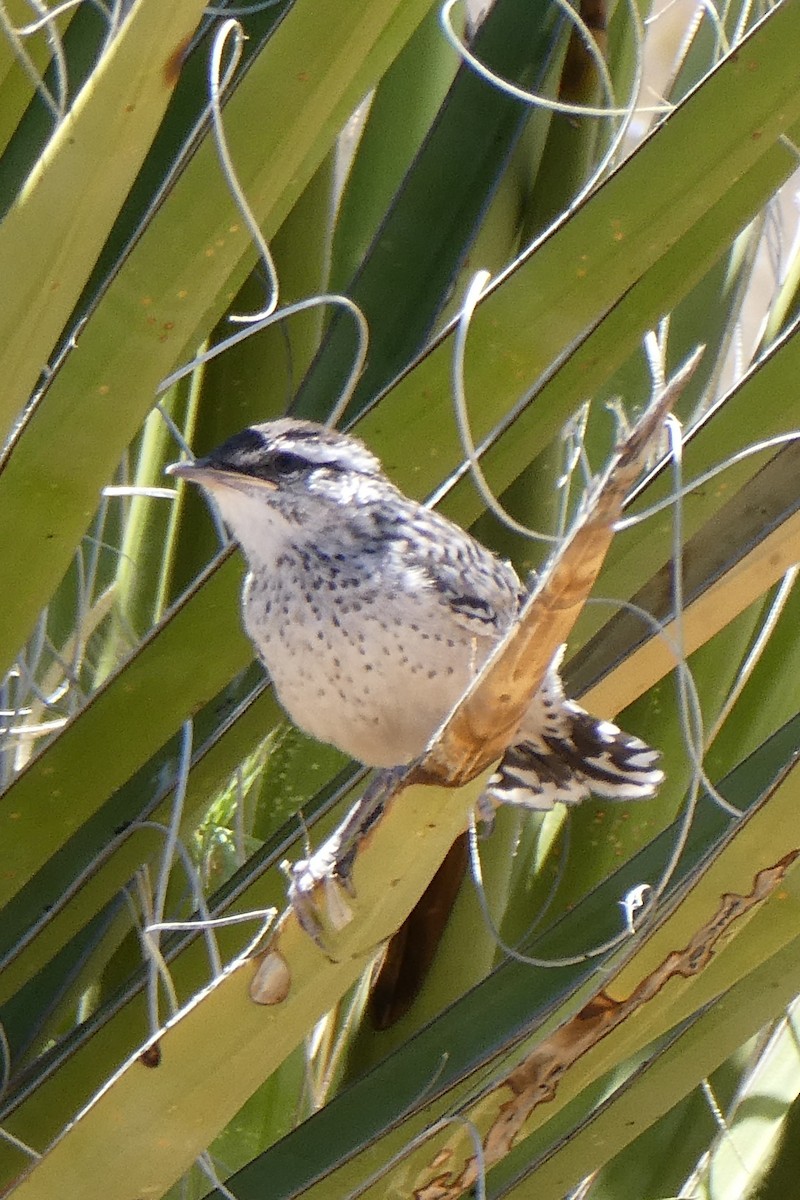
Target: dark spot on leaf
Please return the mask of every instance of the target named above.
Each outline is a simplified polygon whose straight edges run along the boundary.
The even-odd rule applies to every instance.
[[[169,89],[173,88],[177,82],[191,41],[191,35],[188,36],[182,40],[167,59],[164,65],[163,72],[164,82]]]
[[[159,1066],[161,1062],[161,1052],[159,1043],[155,1042],[149,1046],[140,1054],[139,1059],[143,1065],[149,1068],[155,1068]]]

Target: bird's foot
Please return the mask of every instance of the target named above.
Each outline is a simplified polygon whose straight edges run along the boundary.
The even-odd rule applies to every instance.
[[[352,873],[360,845],[383,814],[387,801],[395,792],[408,768],[399,768],[381,772],[372,779],[363,794],[351,809],[340,826],[314,854],[293,864],[285,862],[282,866],[289,879],[288,898],[301,926],[329,958],[333,957],[326,943],[326,935],[341,931],[354,917],[349,900],[356,896]]]

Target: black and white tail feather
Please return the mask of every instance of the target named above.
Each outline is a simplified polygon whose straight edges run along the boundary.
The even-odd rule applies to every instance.
[[[664,772],[658,768],[659,754],[639,738],[625,733],[612,723],[595,718],[571,702],[567,702],[573,719],[570,735],[566,738],[543,736],[523,741],[509,748],[488,783],[487,792],[494,801],[547,812],[559,802],[569,805],[578,804],[592,794],[615,800],[647,799],[654,796],[664,779]]]
[[[664,780],[664,773],[658,766],[660,754],[639,738],[624,732],[610,721],[598,719],[565,697],[557,671],[557,658],[527,713],[519,732],[521,738],[507,750],[497,769],[488,782],[487,795],[492,801],[547,812],[557,804],[576,805],[592,794],[613,800],[639,800],[653,797]]]

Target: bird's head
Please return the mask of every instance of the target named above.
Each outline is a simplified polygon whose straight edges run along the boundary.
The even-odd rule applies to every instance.
[[[315,530],[335,524],[355,505],[369,501],[377,489],[391,487],[383,476],[379,460],[357,439],[310,421],[283,418],[246,428],[203,457],[167,466],[167,473],[200,485],[209,493],[251,561],[269,554],[276,545],[302,532],[313,537]]]

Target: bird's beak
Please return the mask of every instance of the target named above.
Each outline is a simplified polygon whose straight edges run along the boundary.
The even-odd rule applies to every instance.
[[[226,472],[222,472],[213,468],[202,459],[197,459],[177,462],[169,465],[165,468],[165,474],[190,481],[199,485],[212,486],[216,480],[224,486]]]
[[[165,469],[165,474],[181,478],[197,478],[202,469],[197,466],[196,462],[190,461],[182,461],[169,464]]]
[[[169,465],[164,469],[167,475],[184,479],[212,490],[216,488],[232,488],[236,490],[250,490],[254,487],[263,487],[271,491],[276,490],[276,485],[269,481],[256,477],[211,466],[206,460],[201,458],[191,461],[181,461]]]

